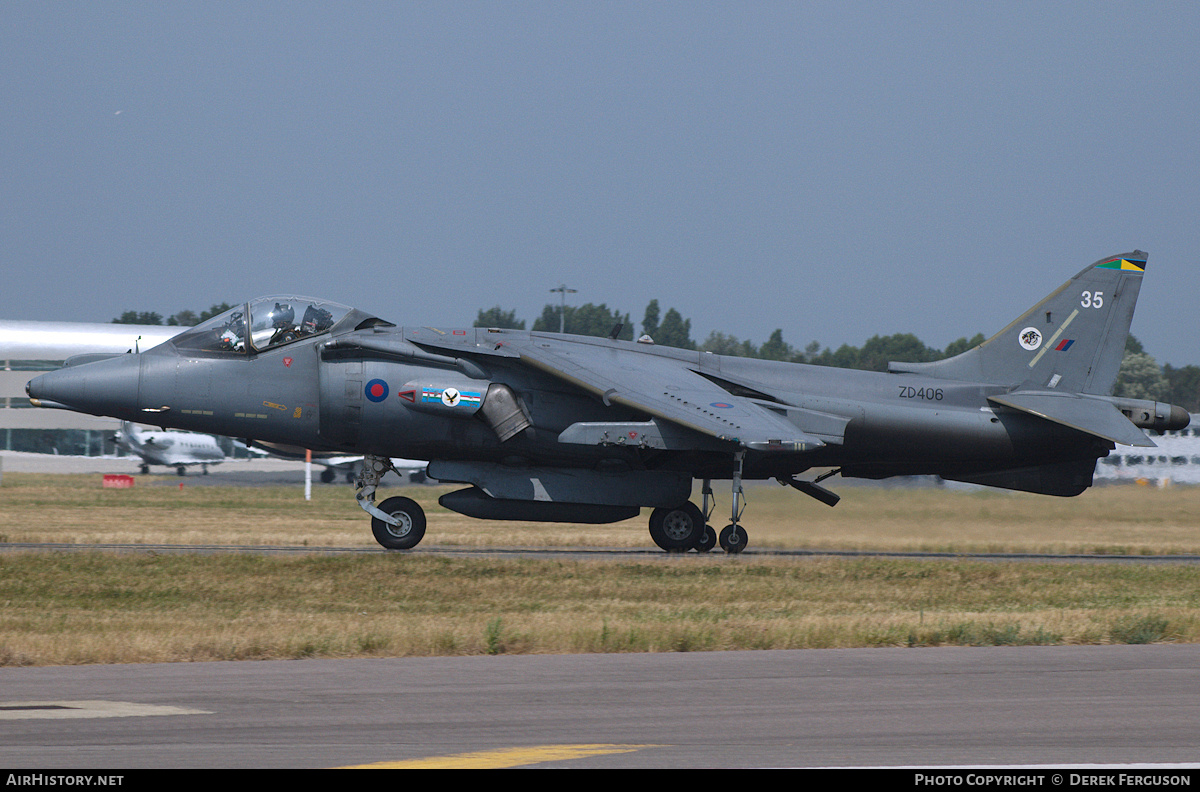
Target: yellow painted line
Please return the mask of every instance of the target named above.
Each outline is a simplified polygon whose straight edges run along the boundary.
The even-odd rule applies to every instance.
[[[634,752],[654,745],[587,744],[523,747],[452,755],[352,766],[342,769],[493,769],[515,767],[601,755]]]

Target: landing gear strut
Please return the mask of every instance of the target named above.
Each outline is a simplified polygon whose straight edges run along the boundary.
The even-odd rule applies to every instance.
[[[728,553],[733,554],[742,552],[748,544],[748,534],[739,524],[744,507],[744,492],[742,484],[742,474],[745,451],[735,452],[735,464],[732,482],[732,500],[731,523],[720,532],[718,539],[720,546]]]
[[[702,488],[702,512],[704,516],[704,531],[702,537],[695,547],[698,552],[708,552],[717,544],[717,535],[709,522],[715,506],[710,480],[704,478]]]
[[[372,532],[378,542],[384,547],[390,549],[409,549],[417,545],[423,537],[426,526],[425,516],[419,504],[406,497],[391,497],[377,507],[374,503],[374,496],[380,480],[389,471],[394,469],[389,458],[367,454],[364,458],[361,470],[356,481],[357,492],[356,498],[361,508],[372,516]]]

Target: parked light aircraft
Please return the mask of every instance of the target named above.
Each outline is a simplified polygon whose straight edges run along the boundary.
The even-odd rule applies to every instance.
[[[1096,261],[978,347],[934,363],[891,363],[886,374],[717,355],[617,340],[490,328],[402,327],[347,307],[303,297],[262,297],[206,322],[149,351],[68,366],[35,378],[26,388],[35,404],[366,457],[357,483],[359,504],[371,515],[374,537],[387,548],[411,548],[425,535],[425,514],[415,502],[401,496],[374,503],[375,490],[393,455],[428,459],[431,478],[469,485],[440,497],[443,507],[477,518],[599,523],[628,519],[649,506],[651,538],[664,550],[744,549],[749,538],[741,523],[744,479],[775,479],[832,506],[840,497],[820,485],[832,474],[873,479],[917,474],[1052,495],[1075,496],[1091,485],[1097,461],[1117,445],[1154,446],[1143,429],[1172,430],[1188,425],[1187,411],[1165,403],[1111,397],[1146,264],[1146,254],[1136,251]],[[713,478],[731,480],[731,521],[717,536],[711,527]],[[693,479],[703,481],[701,507],[690,502]],[[830,469],[816,478],[798,478],[813,469]]]
[[[204,473],[208,474],[208,464],[218,464],[226,459],[224,452],[211,435],[188,432],[146,431],[127,421],[123,421],[114,439],[118,446],[142,459],[141,470],[143,474],[150,472],[150,465],[161,465],[176,468],[178,475],[183,476],[190,465],[201,465]]]

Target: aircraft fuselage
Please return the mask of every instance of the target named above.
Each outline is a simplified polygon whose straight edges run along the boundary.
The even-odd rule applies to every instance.
[[[559,434],[578,421],[644,421],[647,417],[623,406],[610,406],[541,372],[496,361],[481,380],[449,367],[323,355],[325,340],[307,340],[244,357],[185,355],[168,343],[144,353],[123,355],[41,376],[30,396],[88,412],[161,426],[343,453],[497,462],[520,459],[524,464],[591,467],[606,462],[639,468],[688,470],[697,477],[728,478],[731,474],[727,450],[683,451],[639,448],[636,444],[589,446],[559,443]],[[996,468],[1105,455],[1106,450],[1089,437],[989,403],[987,397],[1005,390],[997,385],[948,381],[913,374],[868,372],[747,359],[613,341],[605,343],[625,354],[667,356],[683,367],[734,386],[752,382],[763,406],[786,417],[797,410],[845,418],[844,441],[802,454],[748,452],[744,477],[765,478],[797,473],[813,467],[842,467],[860,475],[935,474],[948,469]],[[506,385],[518,396],[532,426],[503,443],[486,421],[476,419],[481,401],[492,384]],[[555,343],[572,344],[571,337],[556,337]],[[447,390],[459,393],[457,401],[445,397]],[[473,328],[454,332],[475,334],[485,331]]]

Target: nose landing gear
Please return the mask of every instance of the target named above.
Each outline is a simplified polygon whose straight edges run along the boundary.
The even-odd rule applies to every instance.
[[[377,507],[374,503],[374,496],[381,478],[389,471],[394,469],[389,458],[372,455],[366,455],[356,482],[357,489],[356,498],[361,508],[372,516],[372,532],[379,544],[388,549],[410,549],[418,544],[425,535],[426,519],[422,508],[416,502],[404,497],[390,497]]]

